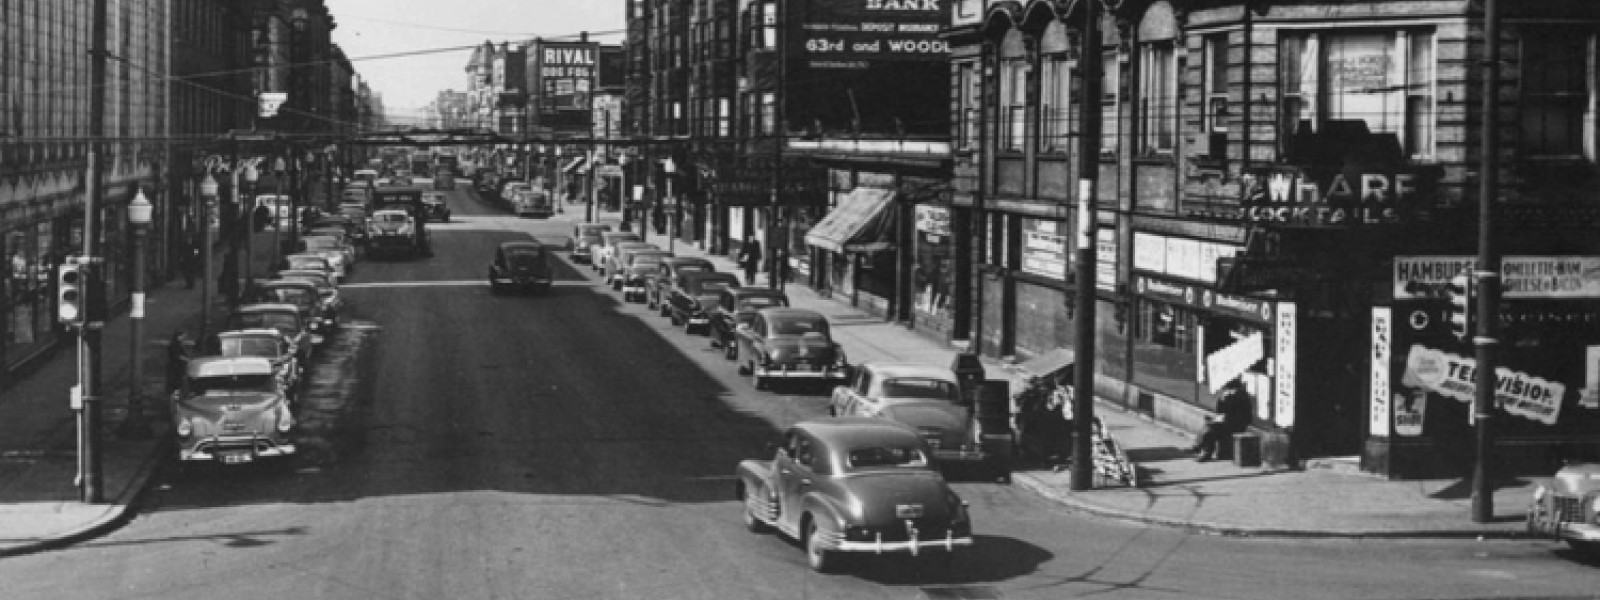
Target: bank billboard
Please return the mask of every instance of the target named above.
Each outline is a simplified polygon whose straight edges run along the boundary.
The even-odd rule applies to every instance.
[[[891,133],[949,135],[949,43],[939,37],[940,28],[948,21],[951,0],[810,0],[785,6],[789,56],[785,87],[793,101],[786,105],[787,120],[797,128],[811,128],[831,132]]]

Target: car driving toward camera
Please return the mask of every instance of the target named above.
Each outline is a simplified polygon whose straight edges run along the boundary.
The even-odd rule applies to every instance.
[[[266,358],[255,356],[217,356],[196,358],[189,361],[181,387],[173,393],[171,411],[175,434],[177,459],[184,462],[212,461],[226,465],[241,465],[271,458],[287,459],[297,451],[290,435],[295,423],[286,393],[271,362]]]

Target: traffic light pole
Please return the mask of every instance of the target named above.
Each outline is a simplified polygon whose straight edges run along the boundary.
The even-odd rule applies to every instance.
[[[100,431],[101,335],[107,305],[100,244],[101,226],[101,200],[104,192],[102,175],[107,49],[107,0],[94,0],[92,18],[90,119],[84,209],[82,257],[88,261],[83,286],[84,313],[81,326],[77,328],[79,384],[70,404],[77,414],[79,484],[82,503],[103,503],[103,488]]]
[[[1491,454],[1493,447],[1496,381],[1495,348],[1497,344],[1498,303],[1500,292],[1500,258],[1494,241],[1493,212],[1498,199],[1499,176],[1500,48],[1497,0],[1486,0],[1484,4],[1485,75],[1483,81],[1482,167],[1480,173],[1478,252],[1475,269],[1477,299],[1476,332],[1472,338],[1477,366],[1473,409],[1475,434],[1475,455],[1471,491],[1471,520],[1478,523],[1488,523],[1494,519]]]

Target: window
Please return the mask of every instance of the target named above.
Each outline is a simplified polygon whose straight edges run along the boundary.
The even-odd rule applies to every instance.
[[[719,137],[731,137],[731,126],[730,99],[726,98],[719,98],[717,101],[717,130],[716,135]]]
[[[1104,51],[1102,70],[1102,117],[1101,115],[1102,127],[1101,133],[1102,139],[1101,154],[1115,156],[1119,147],[1120,123],[1118,111],[1122,65],[1117,50]]]
[[[1000,104],[1002,125],[1000,149],[1019,152],[1024,149],[1027,129],[1026,111],[1027,103],[1027,84],[1030,68],[1021,32],[1014,30],[1007,34],[1001,49],[1001,75]]]
[[[760,133],[770,135],[776,135],[778,131],[776,120],[776,112],[775,95],[771,92],[765,92],[760,95],[760,113],[758,118],[760,123]]]
[[[1174,43],[1171,39],[1144,43],[1140,49],[1141,68],[1140,101],[1141,151],[1145,154],[1170,153],[1175,149],[1176,135],[1176,116],[1177,94]]]
[[[767,49],[776,49],[777,39],[777,16],[778,6],[776,1],[762,3],[760,48]]]
[[[1070,145],[1070,132],[1075,112],[1071,101],[1072,67],[1065,54],[1053,54],[1045,57],[1042,66],[1041,78],[1042,103],[1041,110],[1042,129],[1041,150],[1046,152],[1061,153],[1068,152]]]
[[[1312,150],[1299,144],[1325,132],[1373,136],[1374,151],[1386,151],[1415,159],[1428,158],[1434,154],[1436,124],[1434,35],[1431,31],[1405,30],[1397,31],[1363,31],[1343,33],[1299,32],[1285,36],[1280,42],[1282,112],[1280,130],[1286,155]]]
[[[1202,80],[1204,103],[1203,127],[1208,139],[1207,156],[1216,159],[1226,158],[1226,145],[1229,119],[1231,115],[1227,85],[1226,51],[1227,35],[1211,35],[1204,37],[1202,73]]]
[[[1594,107],[1591,91],[1595,85],[1591,65],[1592,36],[1576,30],[1548,31],[1541,27],[1537,34],[1522,37],[1522,79],[1519,103],[1521,151],[1525,156],[1544,157],[1595,158],[1593,137]]]
[[[977,63],[968,63],[958,65],[958,150],[972,150],[976,148],[978,128],[980,119],[980,96],[979,87],[981,81]]]

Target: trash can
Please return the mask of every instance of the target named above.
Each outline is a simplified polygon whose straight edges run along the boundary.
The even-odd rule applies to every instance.
[[[1233,442],[1234,448],[1233,461],[1237,467],[1259,467],[1261,463],[1261,439],[1260,435],[1248,432],[1233,434]]]

